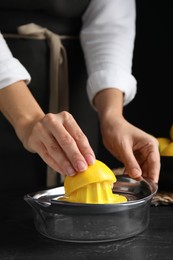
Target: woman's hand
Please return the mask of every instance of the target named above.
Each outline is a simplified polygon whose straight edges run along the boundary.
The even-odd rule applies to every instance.
[[[134,126],[125,120],[122,114],[123,106],[123,96],[122,92],[117,89],[109,88],[111,89],[104,90],[98,93],[95,98],[94,103],[99,115],[101,131],[102,133],[103,142],[108,151],[124,164],[126,173],[133,178],[146,177],[153,181],[157,183],[159,179],[160,167],[160,156],[158,146],[158,141],[152,136]]]
[[[77,172],[81,172],[87,169],[88,165],[93,164],[95,160],[95,156],[93,151],[89,144],[88,140],[74,119],[72,115],[65,111],[57,114],[46,114],[44,117],[27,127],[27,134],[23,140],[24,147],[29,151],[38,153],[43,160],[51,167],[56,171],[62,174],[73,175]]]
[[[101,122],[101,127],[104,145],[115,157],[123,163],[125,167],[125,171],[127,172],[129,176],[135,179],[139,178],[142,176],[151,180],[157,184],[159,179],[160,165],[160,157],[158,147],[158,141],[152,136],[137,128],[128,122],[122,117],[117,118],[113,118],[106,122],[104,121]]]
[[[85,171],[89,164],[90,165],[94,163],[95,159],[94,153],[86,137],[72,116],[72,115],[67,112],[62,112],[58,114],[52,114],[50,113],[45,115],[44,113],[36,101],[23,81],[19,81],[0,90],[0,109],[15,129],[17,135],[26,149],[31,152],[38,153],[45,162],[56,171],[62,174],[73,175],[77,172]]]

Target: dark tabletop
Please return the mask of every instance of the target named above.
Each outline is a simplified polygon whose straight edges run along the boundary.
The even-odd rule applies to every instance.
[[[0,260],[37,260],[82,259],[97,259],[138,260],[148,259],[155,260],[173,260],[173,206],[151,206],[150,213],[150,223],[147,229],[142,233],[132,238],[114,242],[86,244],[81,244],[55,241],[42,236],[35,230],[32,208],[23,200],[24,193],[15,191],[11,192],[0,192],[1,199],[0,228]]]

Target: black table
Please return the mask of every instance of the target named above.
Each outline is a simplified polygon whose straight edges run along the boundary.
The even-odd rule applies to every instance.
[[[136,260],[156,260],[173,260],[173,206],[151,206],[149,227],[142,233],[132,238],[114,242],[87,244],[68,243],[51,240],[40,235],[35,228],[33,218],[33,212],[31,208],[23,199],[24,192],[19,192],[13,191],[0,193],[1,198],[0,209],[0,260],[42,260],[81,259],[90,259],[98,260],[96,259]]]

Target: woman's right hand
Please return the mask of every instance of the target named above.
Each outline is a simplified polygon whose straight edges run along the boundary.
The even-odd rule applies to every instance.
[[[38,153],[43,160],[53,169],[61,174],[69,175],[73,175],[77,172],[81,172],[87,169],[88,165],[93,164],[95,160],[95,156],[86,136],[82,131],[73,117],[70,113],[64,111],[57,114],[53,114],[49,113],[45,115],[41,118],[36,121],[31,122],[27,125],[25,137],[22,141],[25,148],[31,152]]]
[[[81,172],[87,169],[87,167],[95,162],[95,155],[86,137],[71,114],[65,111],[57,114],[50,114],[52,113],[45,114],[29,90],[24,81],[19,81],[0,90],[0,110],[7,118],[14,128],[19,139],[27,150],[34,153],[38,153],[42,160],[57,172],[68,175],[73,175],[77,172]]]

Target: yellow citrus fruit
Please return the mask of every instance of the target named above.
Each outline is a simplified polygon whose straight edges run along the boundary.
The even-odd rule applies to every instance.
[[[171,140],[169,138],[163,137],[158,137],[157,139],[159,143],[159,149],[160,155],[164,149],[171,143]]]
[[[161,153],[161,156],[173,156],[173,142],[170,142],[166,147]]]
[[[86,171],[80,173],[76,173],[76,175],[72,176],[66,176],[64,183],[65,194],[63,197],[59,197],[58,200],[70,202],[85,203],[101,203],[99,204],[112,203],[125,202],[127,201],[126,197],[118,194],[113,194],[112,190],[112,186],[115,181],[116,183],[116,178],[112,170],[106,165],[102,161],[96,160],[94,164],[88,167]]]
[[[172,123],[170,130],[170,136],[172,142],[173,140],[173,125]]]

